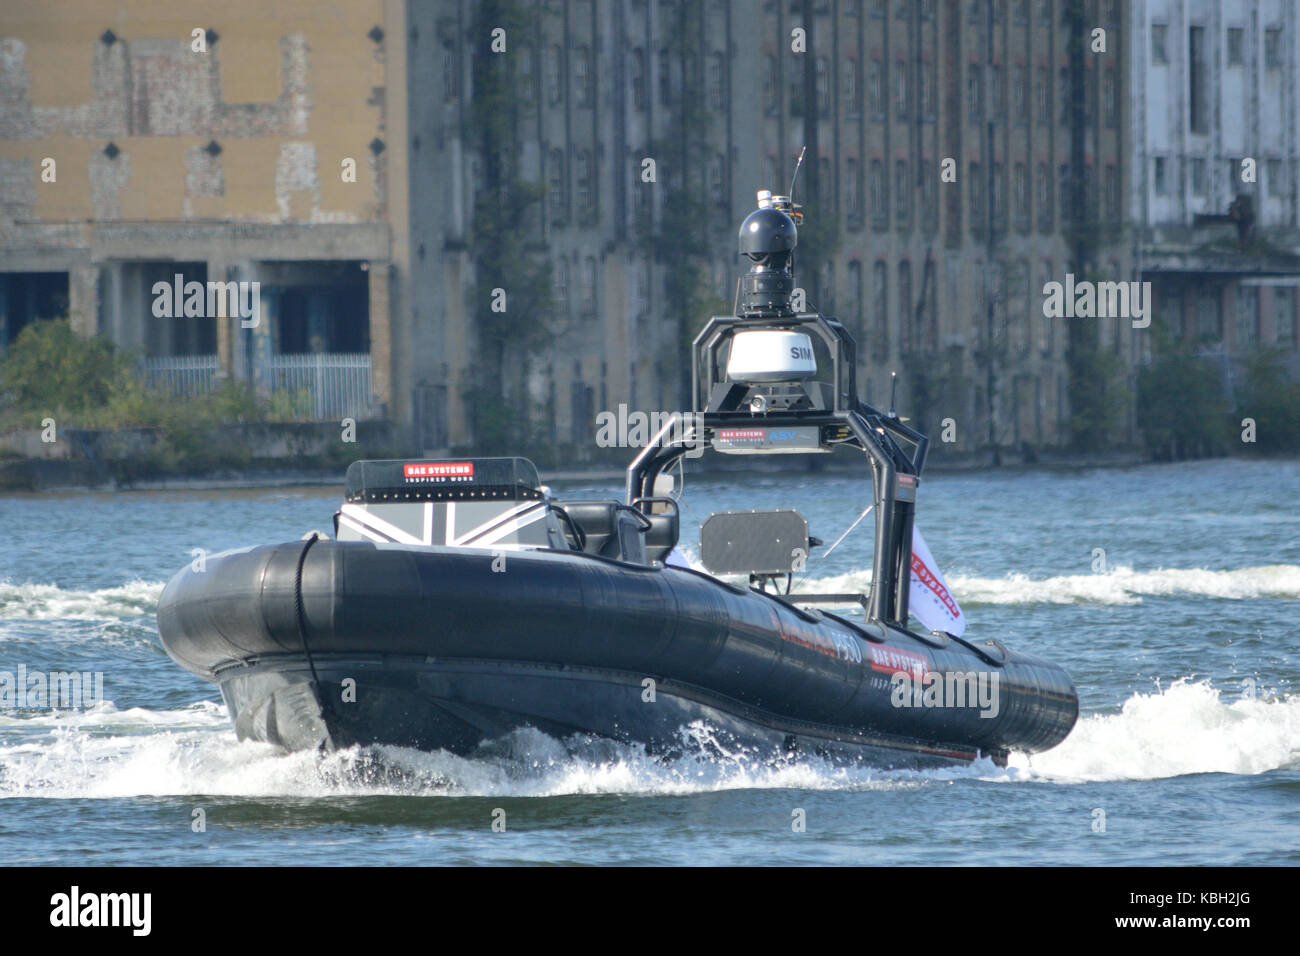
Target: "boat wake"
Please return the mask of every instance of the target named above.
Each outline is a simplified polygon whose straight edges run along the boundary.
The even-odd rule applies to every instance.
[[[1267,598],[1300,599],[1300,565],[1271,565],[1228,570],[1180,569],[1135,570],[1123,566],[1107,572],[1034,578],[1019,572],[999,578],[954,574],[946,576],[950,588],[962,606],[1070,604],[1123,605],[1141,604],[1143,597],[1185,596],[1240,600]],[[870,573],[865,571],[805,580],[795,590],[836,593],[865,591],[870,585]]]
[[[162,582],[131,581],[120,586],[94,590],[66,590],[51,584],[16,583],[0,580],[0,619],[69,619],[92,620],[115,619],[154,614],[164,586]]]
[[[1219,691],[1204,681],[1194,682],[1184,679],[1159,692],[1133,694],[1116,714],[1082,717],[1067,739],[1056,748],[1034,756],[1013,755],[1009,769],[1036,777],[1063,782],[1160,779],[1202,773],[1256,774],[1279,769],[1300,769],[1300,695],[1224,700]]]
[[[986,760],[968,766],[921,771],[882,771],[867,767],[837,765],[811,758],[773,763],[730,748],[703,725],[682,729],[680,755],[670,759],[647,755],[641,748],[597,739],[558,740],[528,729],[491,743],[472,758],[394,748],[356,748],[334,753],[284,753],[269,745],[236,741],[223,708],[208,701],[175,711],[121,710],[106,702],[90,712],[28,717],[0,716],[0,798],[107,799],[154,795],[325,798],[343,796],[541,797],[578,794],[676,795],[744,789],[774,789],[862,791],[912,789],[955,781],[1070,784],[1097,781],[1147,780],[1203,773],[1257,774],[1278,769],[1300,769],[1300,696],[1226,701],[1210,685],[1182,680],[1161,691],[1130,696],[1118,713],[1084,717],[1063,745],[1033,757],[1015,754],[1005,770]]]
[[[962,605],[1017,605],[1074,604],[1125,605],[1141,603],[1143,597],[1178,595],[1240,600],[1267,598],[1300,600],[1300,565],[1270,565],[1228,570],[1184,569],[1160,569],[1140,572],[1123,566],[1107,572],[1034,578],[1022,573],[1012,573],[1000,578],[958,574],[949,575],[948,583]],[[63,589],[51,584],[16,583],[0,580],[0,619],[65,619],[98,620],[128,618],[154,614],[165,583],[138,580],[114,587],[92,590]],[[796,592],[864,592],[870,587],[870,570],[808,578],[796,583]],[[698,567],[698,561],[688,553],[692,565]]]

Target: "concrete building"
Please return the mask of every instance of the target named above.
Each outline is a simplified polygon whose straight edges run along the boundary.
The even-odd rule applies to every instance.
[[[327,8],[308,2],[147,3],[51,0],[38,4],[5,4],[0,17],[0,349],[33,319],[68,311],[80,332],[107,334],[122,346],[142,350],[151,380],[179,389],[202,392],[224,375],[249,379],[264,387],[311,390],[317,415],[383,415],[392,398],[391,355],[394,274],[403,268],[400,225],[407,217],[403,6],[374,0]],[[187,291],[210,282],[259,283],[261,316],[255,324],[198,299],[180,314],[161,306],[162,283]],[[384,40],[394,25],[399,40],[394,58]]]
[[[682,408],[689,400],[686,343],[711,310],[728,310],[740,270],[734,235],[760,188],[787,189],[800,148],[809,147],[795,196],[808,212],[807,255],[795,265],[810,305],[841,317],[858,338],[862,381],[871,401],[888,402],[890,372],[900,373],[900,404],[932,429],[952,417],[959,448],[1063,445],[1068,439],[1067,325],[1043,317],[1041,287],[1072,269],[1077,230],[1124,220],[1123,197],[1130,194],[1129,47],[1115,36],[1130,18],[1127,3],[1074,0],[518,0],[514,2],[363,0],[340,7],[233,0],[216,13],[205,3],[56,0],[0,16],[0,348],[30,319],[66,303],[80,329],[144,349],[155,378],[198,389],[227,374],[273,388],[332,385],[321,412],[385,415],[409,424],[417,451],[474,446],[484,432],[483,369],[499,369],[506,400],[542,443],[590,448],[598,410]],[[504,288],[518,330],[545,324],[543,343],[497,330],[493,356],[486,355],[485,237],[502,228],[551,279],[545,302],[521,281]],[[259,281],[266,321],[249,330],[236,318],[157,318],[150,312],[156,283],[181,273],[186,281]],[[1116,278],[1133,276],[1135,245],[1121,231],[1093,248],[1099,264]],[[1095,325],[1096,341],[1131,360],[1135,342],[1125,322]],[[1083,50],[1068,11],[1113,33],[1103,53]],[[538,202],[507,208],[501,170],[542,190]],[[503,20],[500,47],[490,46],[485,9]],[[58,182],[42,181],[44,159],[57,159]],[[497,65],[508,71],[508,97],[495,85]],[[340,175],[344,160],[356,160],[356,182]]]
[[[687,399],[678,370],[686,355],[664,291],[681,264],[646,247],[689,196],[706,242],[704,284],[727,307],[741,266],[734,253],[734,228],[753,207],[755,188],[786,189],[802,146],[810,149],[797,191],[814,229],[833,227],[836,235],[795,266],[810,303],[842,318],[859,339],[862,381],[871,400],[887,402],[890,371],[901,372],[900,399],[930,427],[951,416],[961,446],[1059,445],[1067,441],[1066,329],[1042,316],[1042,284],[1063,277],[1069,267],[1071,226],[1122,218],[1127,149],[1126,49],[1117,34],[1126,14],[1120,2],[1078,4],[1114,34],[1105,54],[1070,57],[1062,0],[1008,3],[989,0],[759,0],[739,5],[710,0],[567,0],[522,6],[535,14],[528,33],[509,50],[522,108],[514,120],[521,175],[546,187],[546,201],[527,227],[553,264],[557,348],[530,360],[531,391],[517,405],[541,410],[543,435],[577,444],[590,432],[591,412],[627,401],[634,407],[678,409]],[[455,400],[475,372],[461,289],[472,289],[473,184],[482,160],[460,134],[474,106],[466,38],[475,4],[450,0],[411,11],[413,90],[412,192],[414,209],[448,208],[446,215],[416,217],[411,243],[424,267],[413,271],[412,375],[418,387],[446,387],[452,443],[467,438]],[[1103,262],[1118,278],[1131,276],[1129,246],[1117,242]],[[1129,357],[1132,334],[1114,322],[1096,334]],[[440,47],[431,61],[423,39],[432,34]],[[645,182],[645,160],[654,159],[657,180]],[[705,317],[684,317],[693,330]]]
[[[1264,345],[1283,348],[1294,373],[1300,376],[1297,327],[1297,287],[1300,283],[1300,228],[1297,187],[1300,162],[1300,9],[1293,0],[1133,0],[1129,24],[1133,79],[1132,187],[1127,207],[1143,278],[1152,281],[1158,316],[1174,339],[1220,361],[1226,390],[1231,387],[1235,360]]]

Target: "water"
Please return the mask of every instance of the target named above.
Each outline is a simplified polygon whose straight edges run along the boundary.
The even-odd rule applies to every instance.
[[[707,726],[682,729],[701,756],[667,764],[607,741],[556,741],[530,731],[499,743],[492,756],[478,759],[392,750],[286,755],[264,745],[237,742],[215,689],[174,665],[160,649],[153,613],[165,579],[203,550],[293,539],[313,528],[329,529],[339,489],[42,495],[0,499],[0,670],[103,672],[103,702],[81,711],[0,710],[0,839],[7,863],[190,864],[544,863],[1300,864],[1300,462],[1203,463],[1070,473],[1003,472],[926,478],[917,521],[970,620],[970,637],[992,636],[1064,664],[1080,688],[1082,721],[1063,745],[1045,754],[940,771],[890,772],[809,762],[777,767],[756,764],[744,754],[706,758]],[[799,506],[817,537],[833,542],[866,505],[859,478],[769,474],[748,480],[687,477],[684,541],[695,542],[700,520],[715,509]],[[804,587],[841,591],[869,580],[869,518],[828,559],[811,558]],[[577,498],[619,494],[612,483],[557,488]],[[791,828],[801,809],[807,831]]]

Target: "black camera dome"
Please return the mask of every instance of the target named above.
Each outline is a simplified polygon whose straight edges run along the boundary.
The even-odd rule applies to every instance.
[[[797,227],[792,218],[781,210],[770,208],[761,208],[750,214],[741,225],[739,235],[739,253],[755,258],[775,254],[792,252],[797,243]]]

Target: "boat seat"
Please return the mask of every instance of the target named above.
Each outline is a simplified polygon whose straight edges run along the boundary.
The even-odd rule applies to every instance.
[[[663,514],[651,514],[644,516],[651,522],[651,528],[645,533],[645,550],[649,561],[666,561],[667,556],[678,543],[680,531],[679,514],[675,511]]]
[[[644,531],[645,521],[653,521],[653,517],[642,515],[616,500],[594,500],[590,501],[559,501],[554,504],[564,510],[585,536],[583,552],[635,563],[646,563],[647,552],[645,535],[653,533]]]

